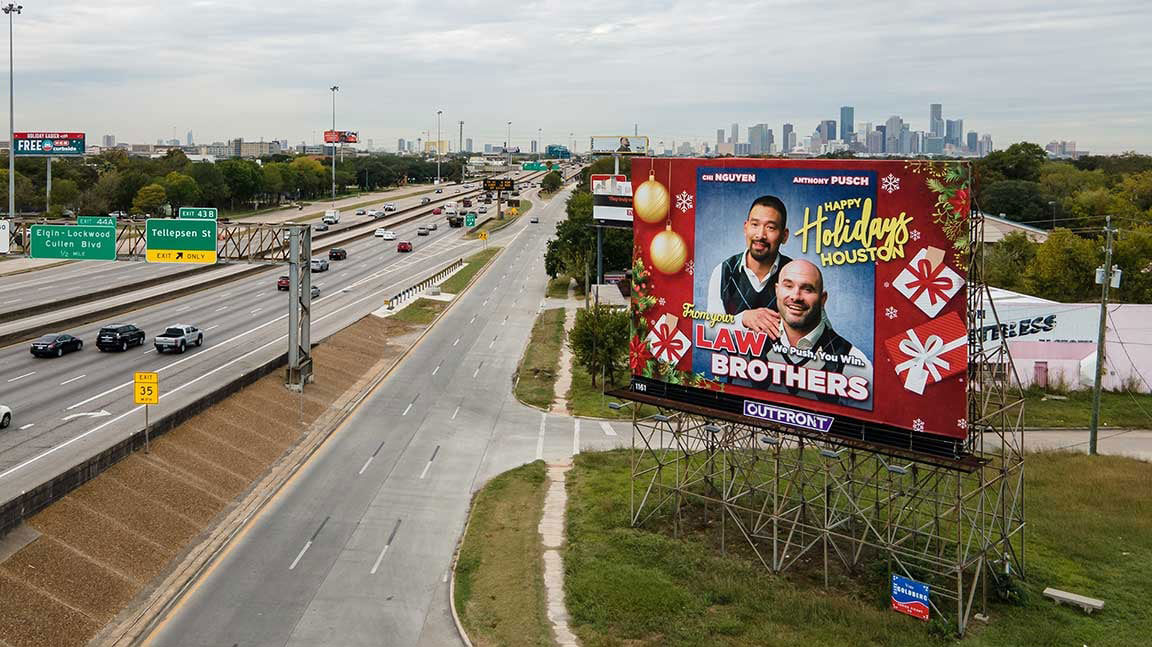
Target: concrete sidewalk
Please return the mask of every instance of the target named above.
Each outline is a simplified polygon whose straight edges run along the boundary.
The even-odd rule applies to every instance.
[[[1108,455],[1124,456],[1146,461],[1152,461],[1152,430],[1140,429],[1100,429],[1098,436],[1098,453]],[[1051,429],[1024,430],[1023,444],[1025,451],[1043,451],[1064,450],[1084,453],[1088,452],[1089,436],[1089,429],[1069,429],[1065,430]],[[994,438],[990,434],[988,439]]]

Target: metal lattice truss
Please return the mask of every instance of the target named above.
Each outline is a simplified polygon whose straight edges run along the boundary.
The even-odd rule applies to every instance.
[[[910,453],[756,421],[680,410],[672,400],[648,418],[633,419],[631,474],[631,521],[635,527],[670,519],[676,533],[703,524],[719,523],[722,547],[730,534],[747,544],[766,568],[775,574],[802,566],[820,566],[827,586],[832,569],[852,574],[878,562],[887,562],[888,571],[931,584],[931,605],[936,613],[953,619],[962,635],[975,608],[986,614],[990,576],[1023,575],[1023,447],[1021,431],[1022,393],[1011,383],[1012,365],[1005,346],[985,348],[978,334],[970,338],[967,455],[955,460]],[[997,321],[982,278],[982,256],[975,252],[969,272],[969,330]],[[982,223],[974,219],[972,240],[982,240]]]

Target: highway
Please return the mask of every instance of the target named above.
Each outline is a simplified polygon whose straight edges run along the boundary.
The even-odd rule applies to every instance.
[[[86,341],[84,351],[50,359],[33,358],[25,342],[0,349],[0,402],[14,409],[12,426],[0,433],[0,501],[6,501],[143,428],[143,408],[132,404],[130,387],[133,371],[157,371],[160,375],[161,403],[152,410],[153,419],[190,402],[286,350],[288,295],[276,289],[276,277],[287,272],[285,267],[270,266],[265,270],[222,286],[182,296],[114,318],[143,327],[149,335],[145,346],[106,354],[95,349],[95,333],[106,321],[77,326],[66,330]],[[398,254],[395,242],[370,237],[343,245],[348,251],[347,261],[332,261],[329,272],[313,274],[313,284],[320,286],[321,296],[313,300],[312,339],[319,340],[386,304],[388,298],[454,260],[476,252],[483,242],[463,239],[461,229],[449,229],[443,217],[430,215],[394,228],[400,238],[413,241],[414,253]],[[151,345],[152,337],[168,324],[189,323],[205,330],[205,345],[182,354],[157,356]],[[428,237],[416,237],[416,226],[435,221],[440,227]],[[72,270],[71,264],[10,278]],[[143,263],[117,263],[143,269]]]
[[[534,459],[561,460],[581,448],[617,446],[628,438],[626,423],[609,425],[546,414],[518,403],[511,394],[512,377],[536,315],[544,303],[543,245],[563,215],[567,190],[545,206],[533,208],[541,223],[519,222],[499,233],[497,243],[506,247],[488,271],[447,312],[423,340],[238,537],[210,571],[156,629],[147,645],[178,646],[448,645],[460,644],[449,614],[447,584],[452,553],[462,532],[471,495],[488,477]]]

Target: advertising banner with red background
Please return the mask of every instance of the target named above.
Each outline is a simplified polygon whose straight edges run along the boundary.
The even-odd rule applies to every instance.
[[[883,429],[957,439],[967,436],[966,393],[967,345],[964,252],[966,248],[970,167],[962,162],[749,159],[641,159],[633,160],[634,214],[631,363],[636,391],[656,382],[674,387],[669,393],[716,393],[743,414],[817,431],[828,431],[834,421],[881,425]]]

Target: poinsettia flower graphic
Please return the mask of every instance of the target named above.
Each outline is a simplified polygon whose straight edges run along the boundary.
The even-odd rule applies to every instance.
[[[959,214],[963,214],[967,213],[969,201],[969,189],[959,189],[952,197],[948,199],[948,203],[952,206],[953,213]]]
[[[629,355],[630,367],[634,373],[640,372],[652,357],[646,344],[638,335],[633,335],[630,341],[629,348]]]

